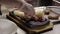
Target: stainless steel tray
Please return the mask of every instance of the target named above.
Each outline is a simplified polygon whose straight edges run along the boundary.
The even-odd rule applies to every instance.
[[[57,14],[60,15],[60,6],[48,6],[46,7],[51,8],[52,11]]]

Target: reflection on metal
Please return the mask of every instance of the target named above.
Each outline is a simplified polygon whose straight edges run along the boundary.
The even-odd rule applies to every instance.
[[[60,3],[60,0],[52,0],[55,2]]]
[[[60,15],[60,6],[46,6],[49,7],[52,11],[53,12],[57,14]]]

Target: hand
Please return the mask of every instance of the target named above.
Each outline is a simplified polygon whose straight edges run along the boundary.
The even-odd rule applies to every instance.
[[[25,6],[24,4],[23,8],[20,9],[25,12],[25,16],[33,16],[35,12],[34,9],[34,8],[31,4],[25,3],[24,2]]]
[[[15,8],[15,7],[21,10],[21,11],[25,12],[26,17],[27,16],[31,16],[34,15],[34,11],[35,13],[34,8],[31,4],[29,4],[23,0],[1,0],[0,3],[0,4],[4,5],[9,8]]]

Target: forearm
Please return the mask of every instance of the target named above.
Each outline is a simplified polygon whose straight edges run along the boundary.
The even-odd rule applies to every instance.
[[[8,7],[17,7],[18,8],[22,5],[24,1],[22,0],[0,0],[0,4],[4,5]]]
[[[10,8],[14,8],[14,7],[18,8],[22,11],[25,12],[26,15],[32,16],[34,13],[35,12],[33,6],[27,3],[23,0],[0,0],[0,4],[2,4]]]

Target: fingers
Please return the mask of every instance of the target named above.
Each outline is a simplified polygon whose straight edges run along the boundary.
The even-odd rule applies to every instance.
[[[26,4],[27,10],[29,11],[27,12],[28,14],[27,15],[31,16],[34,15],[35,11],[34,11],[34,7],[31,4],[29,4],[28,3]],[[29,13],[28,12],[29,12]]]

